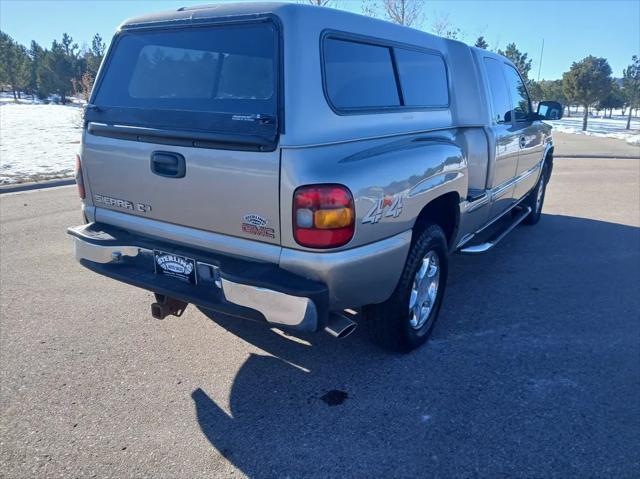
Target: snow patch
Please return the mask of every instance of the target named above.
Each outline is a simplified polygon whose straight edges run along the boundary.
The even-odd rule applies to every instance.
[[[634,146],[640,146],[640,135],[635,135],[628,138],[627,139],[627,143]]]
[[[629,131],[626,129],[627,117],[615,116],[612,118],[599,118],[593,117],[588,119],[587,130],[582,132],[582,117],[564,117],[560,120],[548,121],[553,127],[555,131],[567,133],[619,139],[624,140],[633,145],[637,144],[639,133],[640,135],[640,120],[637,118],[632,119]]]
[[[0,184],[8,184],[74,176],[75,156],[79,147],[82,131],[82,110],[78,105],[72,106],[0,102]]]

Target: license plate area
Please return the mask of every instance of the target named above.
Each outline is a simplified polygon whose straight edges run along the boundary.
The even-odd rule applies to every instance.
[[[156,274],[168,276],[187,283],[193,284],[197,284],[196,263],[194,259],[172,253],[162,251],[158,250],[154,250],[154,270]]]

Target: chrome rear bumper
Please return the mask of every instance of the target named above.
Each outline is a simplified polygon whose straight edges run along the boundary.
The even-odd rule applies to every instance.
[[[141,254],[151,254],[153,251],[134,246],[103,246],[91,243],[74,236],[74,244],[75,256],[78,261],[82,260],[86,260],[102,264],[113,263],[121,261],[125,257],[133,258]]]
[[[176,298],[202,307],[253,319],[263,319],[270,324],[305,331],[318,331],[324,329],[328,320],[328,293],[325,285],[280,269],[275,265],[251,262],[211,255],[206,253],[135,236],[123,230],[96,223],[67,229],[68,233],[73,236],[76,259],[84,266],[96,272],[142,288]],[[198,277],[197,284],[189,284],[154,273],[154,249],[169,251],[195,259]]]

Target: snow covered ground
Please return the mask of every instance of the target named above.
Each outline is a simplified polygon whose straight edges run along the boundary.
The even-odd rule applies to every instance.
[[[575,116],[569,117],[564,116],[561,120],[548,122],[554,127],[554,131],[576,134],[581,134],[593,136],[615,138],[627,141],[630,144],[640,146],[640,119],[636,118],[632,118],[630,130],[626,130],[627,117],[614,115],[611,119],[607,118],[589,117],[586,131],[582,131],[582,117]]]
[[[21,103],[0,102],[0,184],[6,184],[73,176],[74,172],[75,157],[81,138],[81,108],[74,106],[31,104],[26,101]]]

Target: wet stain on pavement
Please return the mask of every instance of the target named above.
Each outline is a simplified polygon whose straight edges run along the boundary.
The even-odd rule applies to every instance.
[[[329,406],[336,406],[340,405],[348,398],[348,394],[344,391],[338,390],[330,390],[319,398]]]

